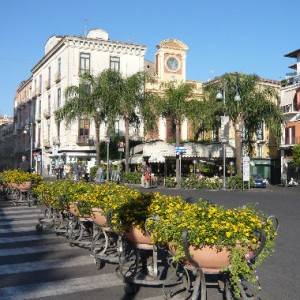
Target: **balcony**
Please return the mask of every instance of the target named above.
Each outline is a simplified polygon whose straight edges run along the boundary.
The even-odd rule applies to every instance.
[[[281,106],[281,108],[283,115],[287,116],[291,115],[290,116],[298,114],[300,112],[297,110],[295,110],[293,104],[286,104],[288,105]]]
[[[45,86],[45,89],[48,90],[50,89],[50,81],[49,80],[45,80],[45,84],[44,82]]]
[[[58,71],[55,75],[55,82],[57,83],[61,81],[61,73],[59,72]]]
[[[300,86],[300,74],[294,76],[288,77],[285,79],[281,81],[281,86],[284,88],[289,88],[293,86]]]
[[[59,146],[60,144],[60,138],[58,137],[52,137],[53,145]]]
[[[50,109],[45,109],[43,112],[44,118],[48,119],[52,116],[51,115]]]
[[[46,148],[50,148],[50,143],[49,139],[44,139],[43,142],[43,146]]]
[[[94,144],[94,139],[92,137],[86,136],[78,136],[77,139],[77,145],[82,146],[93,146]]]
[[[293,146],[297,144],[300,144],[300,136],[293,136],[289,138],[286,137],[284,140],[284,137],[281,144],[281,148],[288,148]]]

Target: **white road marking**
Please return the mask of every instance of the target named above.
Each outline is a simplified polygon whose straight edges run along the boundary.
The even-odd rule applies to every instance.
[[[52,297],[85,291],[93,290],[101,288],[111,288],[117,286],[121,286],[124,284],[121,279],[118,278],[114,272],[109,274],[103,274],[99,275],[82,277],[51,282],[39,283],[6,287],[0,289],[1,300],[15,300],[38,299],[44,297]]]
[[[0,265],[0,275],[5,275],[21,273],[26,272],[31,272],[51,269],[64,268],[82,266],[95,264],[93,258],[87,255],[79,256],[75,258],[58,259],[39,261],[31,262],[27,262],[16,264]]]
[[[14,229],[8,228],[0,228],[0,234],[3,233],[13,233],[26,232],[36,230],[35,228],[35,224],[30,226],[15,227]]]
[[[42,246],[25,247],[19,248],[14,248],[0,249],[0,256],[2,256],[21,255],[37,253],[46,252],[52,252],[57,251],[70,250],[70,246],[68,244],[64,243],[65,244],[57,244]],[[1,300],[1,296],[0,298]]]
[[[30,219],[31,220],[22,220],[10,221],[6,221],[8,220],[2,221],[0,219],[0,226],[9,225],[27,224],[38,222],[38,220],[34,220]]]
[[[55,235],[51,234],[46,234],[42,235],[30,235],[26,236],[8,237],[0,237],[0,244],[7,243],[24,242],[28,241],[32,241],[41,240],[59,238]]]

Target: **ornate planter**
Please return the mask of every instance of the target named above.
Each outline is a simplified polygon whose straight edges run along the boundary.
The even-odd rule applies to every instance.
[[[29,191],[32,185],[33,184],[29,181],[25,181],[27,182],[24,182],[20,184],[17,185],[17,190],[18,188],[21,192],[25,192]]]
[[[145,234],[138,228],[134,226],[132,226],[131,229],[124,234],[125,238],[130,241],[137,244],[144,244],[153,245],[153,243],[149,235]]]
[[[94,222],[98,225],[103,227],[106,226],[107,226],[107,219],[103,212],[103,210],[99,208],[92,208],[92,213],[91,217]]]
[[[230,252],[225,248],[219,250],[215,247],[205,246],[201,248],[196,248],[193,246],[189,246],[188,251],[190,255],[190,259],[186,257],[184,263],[188,266],[194,266],[202,269],[206,273],[210,273],[214,274],[218,273],[225,268],[229,266],[230,262],[229,258]],[[169,245],[170,252],[174,255],[176,254],[176,249],[173,245]]]
[[[68,209],[71,214],[77,217],[81,216],[80,215],[79,209],[78,208],[77,203],[73,202],[70,202],[69,205],[69,209]]]

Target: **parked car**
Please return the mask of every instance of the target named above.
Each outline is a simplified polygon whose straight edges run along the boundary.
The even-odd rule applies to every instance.
[[[267,180],[260,176],[261,175],[257,175],[253,177],[254,185],[255,188],[266,188],[267,184]]]

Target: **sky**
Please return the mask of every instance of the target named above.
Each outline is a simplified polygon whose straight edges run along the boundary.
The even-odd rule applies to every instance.
[[[19,83],[30,76],[30,70],[43,55],[44,45],[49,36],[57,34],[83,35],[87,29],[100,28],[107,30],[112,40],[117,40],[140,43],[147,46],[146,58],[153,60],[157,44],[162,40],[168,38],[178,38],[190,46],[187,58],[187,79],[204,81],[227,72],[238,72],[253,73],[266,78],[278,80],[283,79],[288,70],[287,66],[294,63],[293,59],[282,57],[287,53],[300,47],[299,22],[300,0],[153,0],[149,1],[135,0],[25,0],[0,0],[0,114],[13,115],[13,101],[16,89]]]

